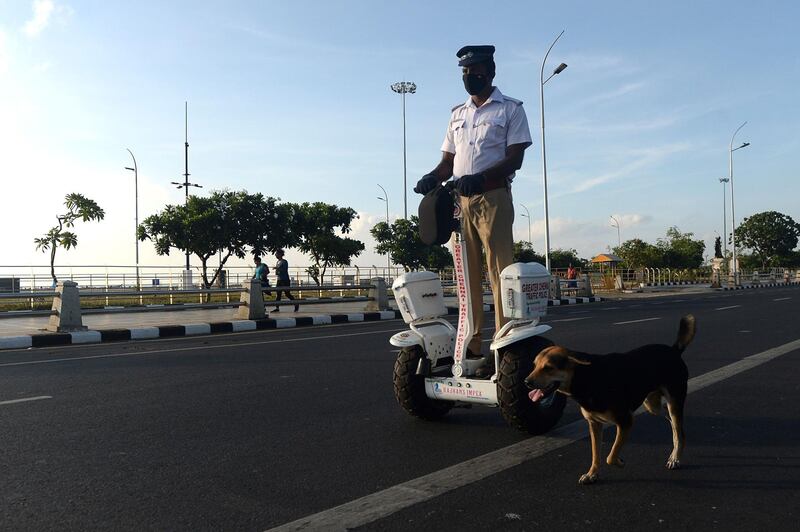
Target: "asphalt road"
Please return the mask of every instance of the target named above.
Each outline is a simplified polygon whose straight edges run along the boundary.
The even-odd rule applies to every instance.
[[[507,426],[495,408],[454,409],[441,423],[426,423],[407,416],[393,400],[391,377],[394,354],[387,337],[404,327],[401,321],[392,321],[127,343],[1,352],[0,366],[0,525],[3,529],[264,530],[309,516],[529,439]],[[559,449],[409,507],[384,511],[378,518],[358,523],[363,530],[454,529],[469,530],[644,530],[796,530],[800,489],[800,426],[798,422],[800,350],[795,350],[691,394],[687,406],[687,446],[681,471],[668,471],[663,467],[671,445],[667,421],[639,415],[624,453],[625,469],[602,469],[600,484],[579,487],[576,479],[589,468],[590,453],[585,431]],[[800,338],[800,287],[737,292],[686,295],[551,308],[547,320],[554,328],[547,336],[574,349],[596,352],[629,349],[644,343],[674,341],[679,317],[691,311],[698,319],[698,335],[684,355],[692,378]],[[570,403],[560,424],[563,430],[580,417]]]

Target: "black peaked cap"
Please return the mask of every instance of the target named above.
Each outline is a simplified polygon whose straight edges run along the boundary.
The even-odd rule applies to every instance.
[[[495,47],[491,45],[469,45],[461,48],[456,54],[459,60],[458,66],[462,67],[474,64],[488,61],[493,59],[493,55],[495,51]]]

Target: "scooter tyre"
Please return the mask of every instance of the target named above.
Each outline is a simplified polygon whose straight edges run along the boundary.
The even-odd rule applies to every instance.
[[[555,393],[542,402],[532,403],[528,397],[528,391],[523,380],[532,372],[534,358],[543,349],[552,345],[551,341],[540,336],[534,336],[507,346],[501,354],[497,385],[499,406],[505,420],[512,426],[521,431],[533,434],[542,434],[554,427],[562,415],[567,400],[563,394]]]
[[[425,391],[425,377],[416,373],[420,358],[424,357],[424,352],[420,346],[411,346],[401,350],[395,362],[393,375],[394,391],[395,396],[400,406],[410,414],[416,417],[427,420],[437,420],[444,416],[453,406],[454,402],[437,400],[429,398]]]

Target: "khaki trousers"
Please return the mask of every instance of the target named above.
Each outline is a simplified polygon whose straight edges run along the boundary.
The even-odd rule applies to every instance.
[[[496,330],[509,321],[504,316],[502,310],[502,294],[500,288],[500,272],[513,261],[513,236],[512,227],[514,216],[513,202],[510,190],[506,188],[500,188],[470,197],[461,197],[461,207],[463,215],[463,233],[466,246],[466,258],[469,271],[468,281],[472,301],[473,327],[474,333],[468,348],[475,354],[481,353],[482,339],[482,330],[484,320],[482,282],[483,273],[482,248],[485,252],[489,279],[491,286],[495,308],[495,324]]]

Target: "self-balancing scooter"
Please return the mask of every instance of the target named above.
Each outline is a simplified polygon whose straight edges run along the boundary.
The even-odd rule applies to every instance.
[[[512,320],[494,334],[490,347],[497,371],[488,379],[475,378],[475,372],[487,360],[467,358],[467,347],[473,334],[471,299],[483,294],[470,294],[465,245],[461,228],[461,216],[457,194],[453,192],[455,203],[454,217],[459,221],[451,239],[459,307],[457,328],[444,318],[447,314],[441,281],[435,273],[426,271],[406,273],[395,280],[392,286],[395,298],[404,320],[411,329],[391,336],[390,343],[401,349],[394,366],[394,391],[399,404],[411,415],[428,420],[440,419],[455,405],[476,404],[499,408],[508,423],[520,430],[539,435],[552,428],[561,416],[567,398],[562,394],[555,394],[535,403],[530,400],[524,380],[532,370],[535,355],[553,343],[541,336],[552,327],[538,323],[546,313],[549,295],[550,273],[539,263],[514,263],[501,271],[502,309],[494,309]]]

